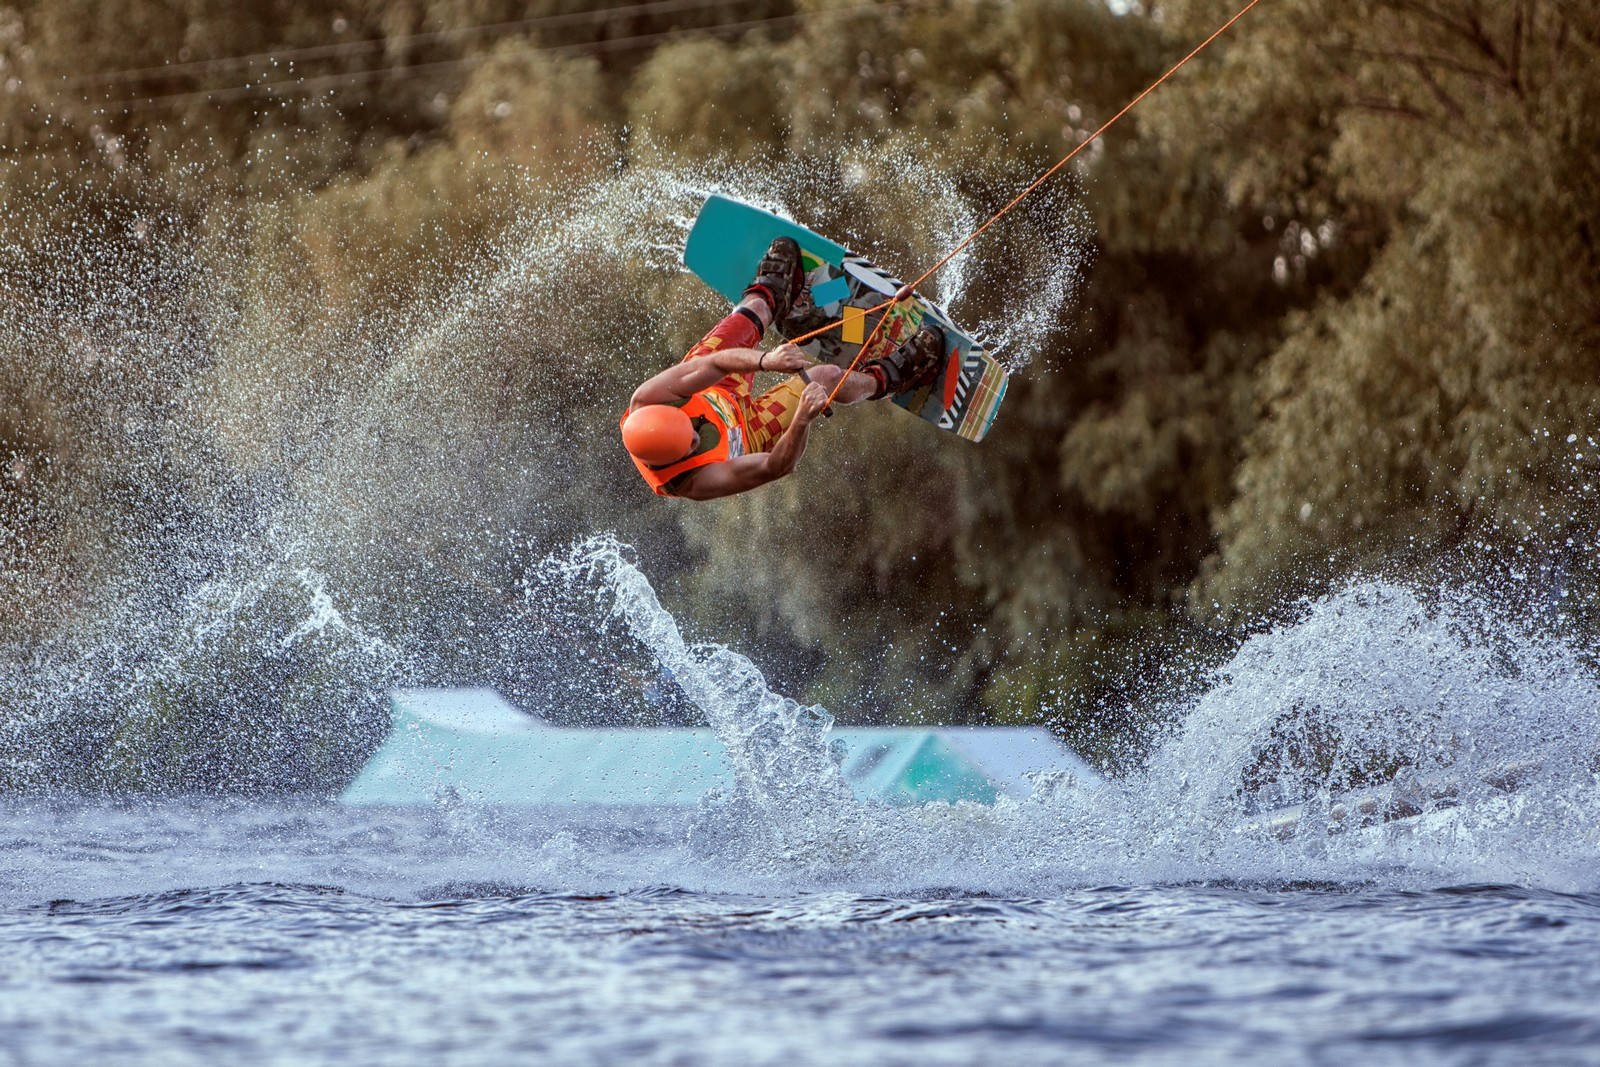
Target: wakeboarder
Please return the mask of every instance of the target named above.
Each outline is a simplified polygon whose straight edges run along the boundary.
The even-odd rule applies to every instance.
[[[831,364],[813,364],[795,343],[784,343],[767,352],[756,348],[768,328],[787,319],[805,284],[799,245],[788,236],[773,240],[738,304],[675,366],[653,376],[636,389],[620,422],[624,445],[647,484],[658,494],[704,501],[745,492],[790,474],[804,453],[812,421],[834,401],[847,405],[919,389],[937,371],[944,348],[944,332],[929,322],[887,356],[865,362],[859,371],[847,372]],[[754,374],[765,371],[793,374],[758,397],[753,395]]]

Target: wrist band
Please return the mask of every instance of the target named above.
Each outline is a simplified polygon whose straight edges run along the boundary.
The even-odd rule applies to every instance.
[[[765,353],[763,350],[758,359],[758,371],[764,370],[764,363]]]

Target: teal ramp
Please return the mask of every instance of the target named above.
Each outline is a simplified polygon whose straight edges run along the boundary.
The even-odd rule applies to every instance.
[[[906,805],[938,800],[968,799],[993,804],[1000,792],[982,771],[960,757],[934,730],[915,728],[845,729],[832,731],[848,746],[842,770],[857,797],[872,797]]]
[[[445,796],[461,796],[487,804],[524,805],[694,805],[714,786],[732,784],[723,749],[709,731],[686,729],[552,728],[507,704],[490,690],[411,690],[392,694],[390,735],[340,797],[344,802],[359,804],[427,804]]]
[[[449,796],[491,805],[694,807],[711,789],[731,789],[733,781],[723,745],[711,730],[680,728],[554,728],[511,706],[491,690],[408,690],[391,695],[391,733],[340,797],[350,804],[427,805]],[[842,771],[858,799],[902,804],[968,800],[992,804],[999,796],[1027,796],[1026,772],[1067,768],[1082,781],[1093,780],[1094,772],[1046,730],[1022,728],[887,727],[834,729],[828,737],[844,744]]]

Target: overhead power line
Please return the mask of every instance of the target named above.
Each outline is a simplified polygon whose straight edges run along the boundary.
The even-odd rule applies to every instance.
[[[698,9],[729,6],[749,0],[651,0],[647,2],[582,12],[558,14],[389,37],[334,43],[104,72],[60,79],[57,83],[63,87],[109,84],[171,76],[223,72],[270,62],[292,62],[374,52],[399,45],[418,44],[485,35],[502,35],[514,32],[582,25],[595,25],[616,17],[663,14]]]
[[[190,91],[152,96],[133,96],[106,101],[133,111],[193,100],[226,100],[258,95],[295,95],[345,85],[384,79],[401,80],[444,70],[479,64],[499,57],[537,54],[554,55],[618,51],[648,46],[659,41],[697,34],[725,35],[764,27],[775,28],[802,21],[803,15],[788,15],[726,23],[692,29],[663,31],[601,41],[564,45],[530,46],[448,60],[251,84],[215,89]],[[887,13],[905,8],[910,0],[892,1],[831,10],[829,14]]]

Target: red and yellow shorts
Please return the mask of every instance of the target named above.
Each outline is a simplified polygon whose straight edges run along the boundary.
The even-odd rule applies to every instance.
[[[742,374],[729,374],[712,387],[726,391],[738,405],[746,425],[746,453],[769,452],[791,423],[807,381],[799,375],[794,375],[757,397],[753,397],[754,372]],[[724,318],[685,355],[685,360],[707,355],[725,348],[756,348],[762,332],[746,315],[736,312]]]

